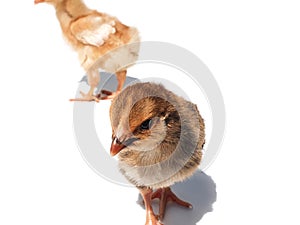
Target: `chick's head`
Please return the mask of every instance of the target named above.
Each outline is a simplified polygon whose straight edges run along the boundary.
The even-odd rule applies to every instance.
[[[128,149],[138,151],[152,151],[162,147],[166,143],[174,143],[180,138],[180,118],[176,109],[168,100],[168,96],[149,92],[147,83],[146,85],[134,85],[134,88],[129,88],[120,93],[112,103],[110,112],[112,128],[112,137],[113,141],[111,147],[111,154],[116,155],[122,150],[127,148]]]

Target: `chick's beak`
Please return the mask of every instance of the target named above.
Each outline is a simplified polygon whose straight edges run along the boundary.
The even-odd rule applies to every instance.
[[[125,141],[119,141],[121,140],[116,137],[113,137],[112,143],[111,145],[110,152],[111,156],[113,156],[117,155],[120,151],[128,146],[129,146],[134,142],[140,139],[138,139],[138,138],[130,136],[130,137],[120,139]]]
[[[111,156],[114,156],[118,154],[122,149],[126,147],[126,145],[122,144],[116,137],[114,138],[113,138],[111,146],[110,151]]]
[[[34,0],[34,4],[36,4],[44,2],[44,0]]]

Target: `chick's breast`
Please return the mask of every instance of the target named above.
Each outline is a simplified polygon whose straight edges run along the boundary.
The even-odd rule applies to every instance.
[[[130,182],[139,187],[161,188],[170,186],[176,182],[182,181],[192,175],[200,163],[202,156],[202,147],[204,143],[205,136],[204,129],[204,122],[196,106],[192,103],[182,98],[167,90],[161,85],[153,83],[136,83],[123,90],[112,102],[110,113],[113,137],[124,143],[125,147],[119,152],[119,169]]]

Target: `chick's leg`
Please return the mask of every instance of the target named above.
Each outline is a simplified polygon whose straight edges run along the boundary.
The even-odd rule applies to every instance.
[[[163,225],[163,224],[159,222],[158,217],[154,214],[151,203],[152,199],[152,193],[153,193],[152,189],[146,188],[141,188],[139,189],[144,201],[146,212],[146,224],[144,225]]]
[[[162,220],[163,220],[165,213],[166,206],[169,201],[171,201],[177,203],[177,204],[188,208],[192,208],[192,206],[190,203],[183,201],[176,196],[172,191],[170,187],[166,187],[168,188],[162,188],[153,193],[151,200],[152,198],[152,200],[157,198],[160,199],[159,212],[159,219]]]
[[[90,87],[88,93],[84,93],[80,91],[80,93],[82,97],[80,98],[70,99],[70,101],[94,101],[99,102],[100,98],[100,96],[99,95],[95,96],[94,94],[94,90],[95,90],[100,80],[100,76],[98,72],[98,70],[91,70],[87,72],[88,83]]]
[[[126,78],[127,70],[123,70],[121,71],[116,72],[116,76],[117,78],[118,84],[117,88],[115,92],[114,92],[109,91],[105,90],[100,91],[107,96],[100,98],[105,100],[107,99],[111,99],[115,97],[118,93],[120,93],[124,85]]]

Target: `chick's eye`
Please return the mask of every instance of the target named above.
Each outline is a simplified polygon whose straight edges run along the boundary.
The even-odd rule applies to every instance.
[[[152,122],[152,120],[150,119],[148,119],[144,121],[140,126],[141,129],[144,130],[149,130],[151,126]]]

